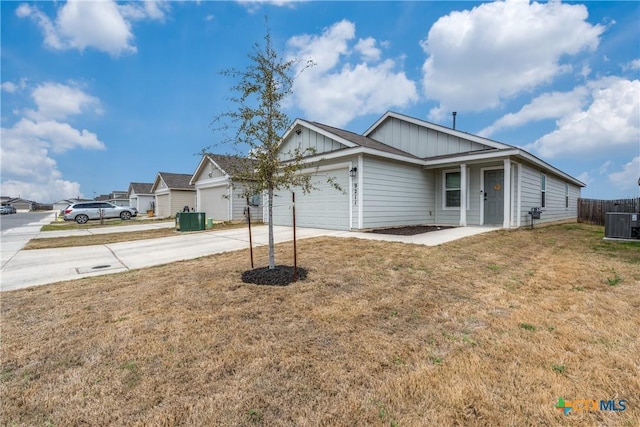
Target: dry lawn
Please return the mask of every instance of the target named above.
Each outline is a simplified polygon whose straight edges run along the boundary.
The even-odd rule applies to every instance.
[[[309,279],[287,287],[265,287],[243,284],[238,277],[248,266],[248,252],[229,253],[142,270],[2,293],[1,424],[15,426],[62,425],[195,426],[541,426],[640,426],[640,245],[602,242],[602,227],[574,224],[527,230],[493,232],[433,248],[353,239],[320,238],[298,242],[300,264],[310,271]],[[554,406],[558,399],[627,399],[626,412],[573,412],[564,417]],[[278,262],[290,263],[292,244],[278,245]],[[259,264],[266,264],[265,248],[258,249]]]
[[[98,245],[103,245],[122,242],[159,238],[179,235],[182,233],[172,228],[163,228],[143,231],[134,231],[103,234],[95,234],[87,236],[75,236],[52,238],[41,238],[33,239],[26,244],[23,250],[44,249]],[[237,222],[230,223],[216,223],[215,227],[204,232],[246,227],[246,224]]]

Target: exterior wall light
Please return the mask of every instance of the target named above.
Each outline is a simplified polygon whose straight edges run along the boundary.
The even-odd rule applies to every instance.
[[[357,167],[354,167],[349,170],[349,175],[351,178],[355,178],[357,175]]]

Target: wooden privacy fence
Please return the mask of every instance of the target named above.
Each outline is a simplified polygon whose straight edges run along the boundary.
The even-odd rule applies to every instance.
[[[600,225],[605,225],[605,213],[610,212],[618,212],[635,213],[640,212],[640,198],[626,199],[612,200],[580,199],[578,201],[578,222]]]

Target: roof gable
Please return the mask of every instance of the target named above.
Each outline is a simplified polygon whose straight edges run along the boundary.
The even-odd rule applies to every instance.
[[[159,188],[163,188],[163,183],[166,188],[172,190],[194,190],[194,186],[190,182],[192,175],[188,174],[180,174],[164,172],[158,172],[156,179],[152,187],[152,192],[156,192]]]
[[[254,170],[256,165],[254,160],[244,157],[233,155],[211,154],[205,154],[202,158],[191,178],[189,183],[193,184],[200,179],[213,178],[232,178],[240,174],[246,175]]]
[[[362,134],[394,146],[411,138],[419,138],[421,153],[413,152],[420,157],[429,157],[433,155],[440,155],[491,149],[505,149],[514,148],[513,146],[443,126],[393,112],[387,112]],[[446,139],[460,145],[459,149],[455,145],[444,152],[438,150],[430,151],[428,155],[422,155],[426,153],[425,146],[433,141],[434,137],[441,140]],[[405,130],[399,130],[400,126],[407,129],[414,128],[413,132]],[[423,131],[423,132],[416,132],[415,128]],[[422,136],[415,136],[416,133],[421,133]],[[397,141],[401,137],[404,141]],[[395,129],[387,129],[392,126]],[[406,135],[411,132],[411,136]],[[413,151],[417,151],[414,147]]]
[[[130,196],[132,193],[139,194],[151,194],[152,192],[153,183],[141,183],[131,182],[130,185],[128,193]]]
[[[378,152],[406,157],[415,158],[413,155],[404,151],[368,137],[320,123],[316,122],[312,122],[300,119],[296,119],[294,123],[288,130],[280,144],[280,156],[281,160],[289,160],[289,153],[297,149],[302,150],[311,149],[309,156],[323,155],[331,153],[338,154],[341,150],[364,149],[374,152]]]

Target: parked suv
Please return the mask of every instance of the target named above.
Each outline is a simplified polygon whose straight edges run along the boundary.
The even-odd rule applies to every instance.
[[[83,202],[70,205],[64,210],[63,217],[65,221],[75,221],[80,224],[86,223],[92,219],[100,219],[102,214],[102,218],[120,218],[124,220],[137,216],[137,211],[135,208],[119,206],[106,202]]]
[[[0,214],[4,215],[7,214],[15,214],[16,212],[16,211],[15,207],[7,205],[4,205],[0,206]]]

